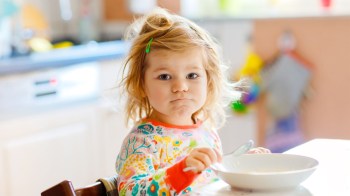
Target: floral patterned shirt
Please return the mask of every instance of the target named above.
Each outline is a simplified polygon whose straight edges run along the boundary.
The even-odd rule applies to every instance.
[[[214,148],[221,152],[221,143],[218,135],[216,131],[208,129],[204,124],[200,122],[194,125],[186,126],[176,126],[163,123],[152,120],[146,119],[138,125],[135,126],[124,140],[121,150],[117,158],[116,167],[118,175],[118,189],[120,195],[179,195],[188,193],[194,188],[204,185],[217,180],[216,174],[209,168],[199,173],[195,173],[191,171],[185,172],[183,170],[186,166],[185,159],[191,150],[198,147],[207,147]]]

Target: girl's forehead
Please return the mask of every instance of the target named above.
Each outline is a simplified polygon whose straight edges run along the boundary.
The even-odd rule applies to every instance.
[[[189,47],[191,48],[187,48],[180,50],[161,49],[155,49],[149,53],[146,57],[146,59],[153,60],[158,59],[158,60],[162,59],[165,60],[173,58],[177,59],[180,58],[187,58],[187,59],[191,58],[191,59],[195,58],[201,59],[203,56],[203,51],[201,48],[197,47]]]
[[[167,49],[159,48],[159,49],[157,48],[152,51],[154,53],[171,55],[174,54],[180,54],[190,52],[200,51],[201,49],[198,47],[186,47],[188,48],[178,49]]]
[[[201,49],[199,48],[189,48],[191,49],[179,50],[170,50],[162,49],[154,50],[147,54],[146,59],[146,63],[148,66],[157,65],[161,65],[182,64],[191,64],[202,65],[204,61],[203,60],[203,54]]]

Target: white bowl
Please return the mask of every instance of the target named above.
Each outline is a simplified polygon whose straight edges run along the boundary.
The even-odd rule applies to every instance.
[[[215,167],[216,172],[221,179],[233,187],[242,189],[263,190],[271,190],[292,188],[296,187],[313,173],[318,165],[318,161],[312,158],[304,156],[288,154],[279,154],[246,154],[236,157],[228,155],[223,157],[222,167]]]

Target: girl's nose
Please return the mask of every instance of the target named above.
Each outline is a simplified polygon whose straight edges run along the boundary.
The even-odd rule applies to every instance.
[[[178,79],[174,80],[174,81],[172,85],[172,92],[184,92],[188,91],[188,85],[186,81],[187,80],[181,79]]]

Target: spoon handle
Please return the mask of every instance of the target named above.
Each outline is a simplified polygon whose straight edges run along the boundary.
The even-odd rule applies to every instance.
[[[254,143],[254,141],[252,140],[247,140],[249,141],[245,143],[237,148],[233,151],[229,153],[225,153],[224,156],[230,155],[239,156],[246,153],[253,147]]]
[[[224,156],[232,155],[237,157],[238,156],[239,156],[246,153],[247,152],[253,147],[254,143],[254,141],[253,140],[249,140],[249,141],[240,146],[236,149],[233,151],[229,153],[224,154]],[[183,172],[187,172],[193,170],[191,171],[196,171],[197,169],[196,167],[192,166],[191,167],[187,167],[183,169]],[[219,167],[223,166],[219,163],[215,163],[216,167],[221,166]]]
[[[187,172],[192,170],[193,171],[197,170],[197,168],[193,166],[189,167],[187,167],[183,169],[183,172]]]

